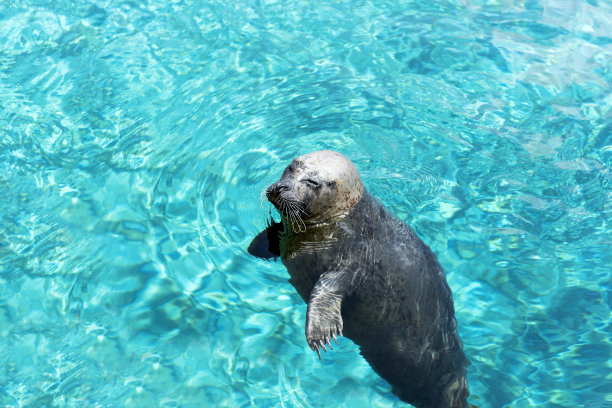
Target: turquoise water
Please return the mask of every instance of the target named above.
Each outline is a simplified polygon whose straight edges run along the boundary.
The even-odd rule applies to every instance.
[[[270,207],[260,201],[260,191],[278,178],[293,156],[324,148],[338,150],[354,160],[368,189],[398,216],[407,221],[434,250],[446,269],[470,366],[471,402],[480,407],[612,407],[612,34],[612,4],[608,1],[294,1],[12,1],[0,6],[0,407],[405,407],[360,357],[356,346],[345,338],[319,362],[304,338],[305,307],[280,263],[261,262],[245,253],[250,240],[264,226]]]

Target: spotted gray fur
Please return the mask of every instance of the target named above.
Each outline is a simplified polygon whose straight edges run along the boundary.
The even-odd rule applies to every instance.
[[[273,222],[253,240],[248,250],[251,254],[264,258],[280,257],[290,276],[290,282],[308,305],[306,320],[306,338],[309,346],[319,354],[342,334],[360,346],[361,353],[375,371],[392,386],[392,391],[401,399],[418,407],[437,408],[467,408],[468,387],[466,377],[467,360],[457,330],[452,297],[444,272],[435,255],[417,236],[411,228],[391,214],[364,189],[356,169],[349,159],[336,152],[320,151],[298,157],[288,166],[280,180],[267,189],[266,196],[281,213],[281,223]]]

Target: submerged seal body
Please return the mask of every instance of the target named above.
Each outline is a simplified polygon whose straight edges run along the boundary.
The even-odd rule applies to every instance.
[[[334,151],[318,151],[298,157],[286,168],[280,180],[266,190],[267,199],[281,212],[281,223],[273,222],[254,239],[249,248],[250,254],[263,258],[280,258],[290,274],[290,282],[307,304],[306,336],[309,346],[318,353],[340,334],[348,337],[360,347],[361,353],[375,371],[392,386],[392,391],[401,399],[418,407],[467,408],[468,387],[466,377],[467,360],[457,330],[452,296],[442,268],[430,248],[419,239],[411,228],[388,212],[363,186],[356,168],[348,158]]]

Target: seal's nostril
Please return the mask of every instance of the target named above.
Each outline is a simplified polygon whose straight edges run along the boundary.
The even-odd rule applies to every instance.
[[[281,193],[282,192],[290,190],[290,186],[286,183],[280,182],[278,182],[273,184],[267,189],[266,194],[268,195],[272,194],[276,195]]]
[[[281,193],[290,189],[288,186],[284,185],[279,182],[277,182],[268,187],[266,191],[266,198],[273,203],[280,198]]]

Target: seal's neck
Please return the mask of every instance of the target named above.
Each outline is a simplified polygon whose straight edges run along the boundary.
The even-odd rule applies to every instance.
[[[335,216],[326,218],[322,220],[307,220],[305,221],[293,219],[281,214],[281,219],[285,228],[285,232],[289,234],[299,234],[317,231],[323,231],[333,229],[348,215],[349,211]]]

